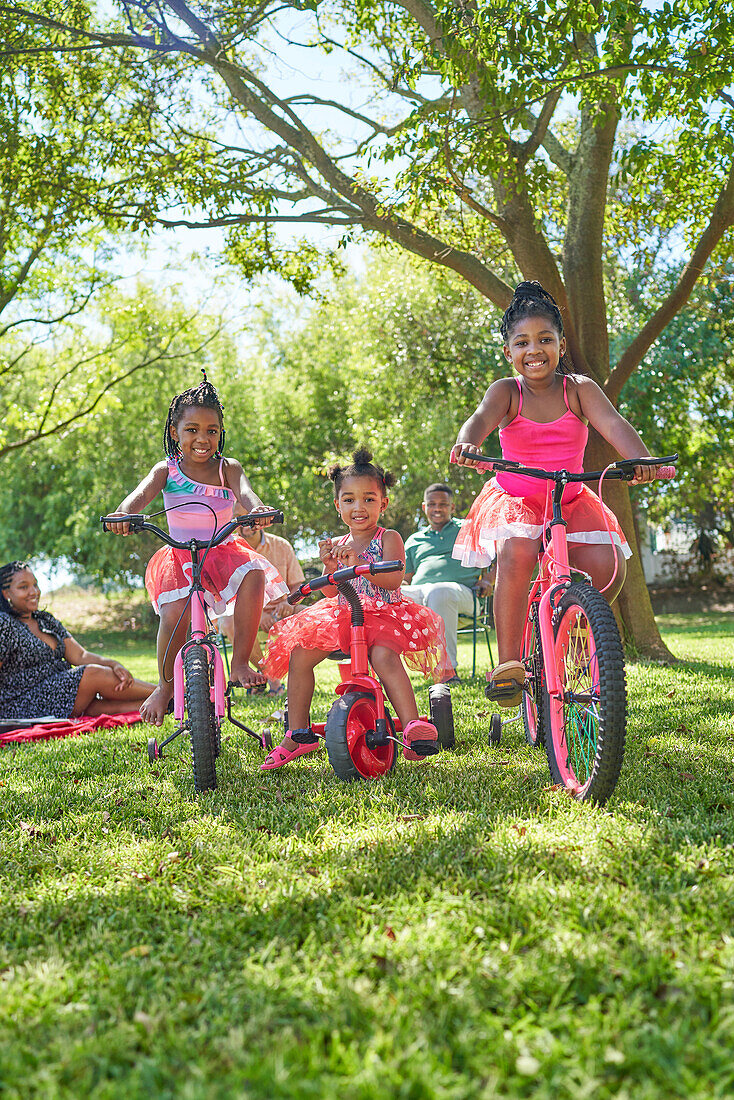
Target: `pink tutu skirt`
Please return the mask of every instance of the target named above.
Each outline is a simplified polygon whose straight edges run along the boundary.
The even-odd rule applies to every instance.
[[[456,538],[453,555],[468,567],[485,567],[496,556],[498,543],[513,537],[541,539],[545,525],[552,514],[550,494],[515,498],[501,488],[494,478],[488,481],[474,502]],[[567,524],[567,538],[570,548],[575,544],[615,544],[626,558],[631,557],[631,551],[623,531],[614,514],[588,486],[582,484],[578,493],[569,501],[563,503],[563,514]],[[611,539],[605,525],[604,516],[609,524]]]
[[[205,589],[205,600],[216,615],[224,614],[228,602],[234,599],[246,573],[253,569],[263,570],[266,579],[265,602],[288,595],[289,590],[274,566],[250,547],[244,538],[235,534],[222,544],[210,550],[206,557],[202,571],[202,583]],[[192,566],[189,552],[165,545],[152,556],[146,569],[145,584],[155,610],[159,615],[161,606],[188,596],[192,577]]]
[[[376,645],[382,645],[399,653],[409,667],[437,680],[443,679],[448,663],[445,648],[445,633],[443,620],[430,609],[404,598],[400,602],[388,604],[378,599],[362,597],[365,614],[365,633],[368,649]],[[328,652],[339,649],[348,652],[350,641],[350,609],[339,604],[337,598],[327,598],[274,625],[269,632],[267,656],[262,668],[270,679],[282,679],[287,672],[290,654],[294,648],[316,649]]]

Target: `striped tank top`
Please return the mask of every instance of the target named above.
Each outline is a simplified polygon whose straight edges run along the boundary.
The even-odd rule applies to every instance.
[[[220,486],[214,486],[193,481],[181,472],[178,460],[169,458],[167,480],[163,490],[163,498],[169,530],[172,537],[181,541],[187,541],[193,538],[206,541],[218,530],[232,520],[234,513],[235,496],[233,491],[225,486],[223,474],[223,458],[219,465]]]

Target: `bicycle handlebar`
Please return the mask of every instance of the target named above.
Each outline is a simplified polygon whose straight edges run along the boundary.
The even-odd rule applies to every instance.
[[[372,575],[397,571],[403,569],[405,565],[404,561],[394,560],[385,562],[367,563],[338,570],[333,573],[324,575],[312,581],[303,582],[299,587],[287,597],[287,602],[293,606],[306,596],[327,586],[349,581],[358,576],[368,574]]]
[[[146,514],[129,514],[114,516],[101,516],[100,521],[105,532],[109,530],[108,524],[128,522],[132,531],[138,531],[147,530],[152,532],[169,545],[176,548],[186,550],[190,548],[193,541],[199,549],[218,546],[238,527],[245,526],[256,526],[257,520],[271,518],[274,523],[283,523],[285,514],[280,510],[270,509],[237,517],[223,527],[209,540],[196,539],[185,542],[174,539],[166,532],[156,525],[148,522]]]
[[[638,466],[658,466],[656,478],[660,480],[670,480],[676,476],[676,467],[670,463],[678,462],[678,454],[661,457],[620,460],[610,465],[606,471],[593,471],[575,474],[564,471],[550,471],[527,467],[516,461],[499,458],[492,458],[465,448],[461,452],[462,457],[476,459],[476,464],[473,468],[483,471],[505,471],[542,479],[556,481],[562,474],[564,480],[570,483],[597,481],[603,476],[605,480],[632,480],[634,476],[634,468]]]

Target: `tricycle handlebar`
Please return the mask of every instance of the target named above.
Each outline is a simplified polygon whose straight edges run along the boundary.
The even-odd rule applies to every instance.
[[[284,519],[284,513],[280,510],[269,509],[237,517],[223,527],[209,540],[194,539],[185,542],[174,539],[166,532],[156,525],[148,522],[146,514],[130,514],[100,517],[104,532],[108,530],[108,524],[129,522],[131,531],[149,530],[164,542],[173,547],[185,550],[190,549],[192,541],[198,549],[205,549],[219,545],[240,526],[255,526],[258,520],[271,518],[274,523],[282,523]]]
[[[350,581],[356,577],[366,574],[372,575],[393,572],[403,569],[405,562],[398,560],[386,561],[388,562],[367,563],[341,569],[334,572],[303,583],[287,597],[287,603],[294,605],[306,596],[327,586],[337,586],[341,583]]]
[[[678,454],[661,457],[657,457],[620,460],[610,465],[606,471],[593,471],[576,474],[565,471],[550,471],[527,467],[518,462],[501,458],[491,458],[480,453],[464,448],[461,453],[463,458],[471,458],[477,460],[474,468],[484,471],[504,471],[552,481],[563,480],[570,483],[597,481],[603,476],[605,480],[632,480],[634,476],[634,468],[640,466],[657,466],[656,479],[669,480],[675,477],[676,471],[674,464],[678,459]]]

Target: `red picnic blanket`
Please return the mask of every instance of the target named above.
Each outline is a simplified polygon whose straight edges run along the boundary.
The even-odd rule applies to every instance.
[[[140,711],[125,714],[92,716],[46,722],[0,732],[0,745],[7,743],[61,738],[91,732],[97,729],[107,729],[125,725],[130,725],[141,721]]]

